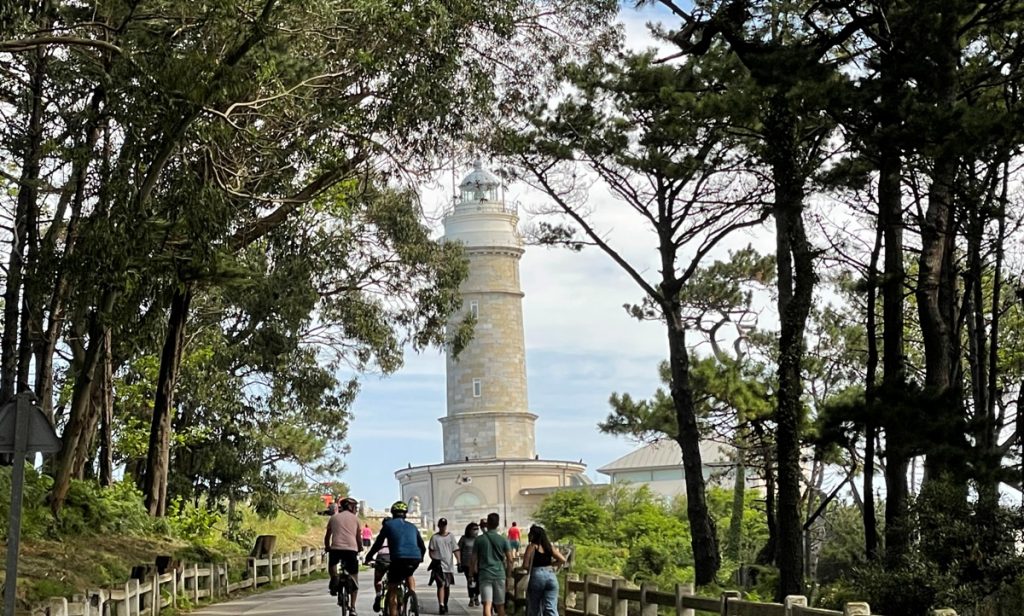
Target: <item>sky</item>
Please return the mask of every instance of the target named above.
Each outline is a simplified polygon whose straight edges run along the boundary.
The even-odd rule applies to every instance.
[[[595,470],[638,447],[636,442],[601,434],[595,425],[609,414],[608,398],[612,392],[628,392],[638,397],[649,397],[660,384],[656,367],[667,355],[667,338],[661,323],[639,322],[627,315],[622,304],[638,302],[641,290],[603,253],[592,247],[577,253],[565,249],[528,246],[520,264],[522,286],[529,404],[531,411],[539,416],[536,425],[537,453],[544,459],[583,460],[596,483],[608,480]],[[348,441],[347,470],[340,479],[350,485],[352,495],[378,509],[387,506],[399,497],[399,485],[392,472],[401,468],[442,462],[441,416],[446,415],[444,357],[438,349],[420,354],[408,353],[403,369],[387,377],[365,376],[355,403]],[[594,224],[605,230],[618,249],[633,263],[647,263],[650,274],[658,272],[654,236],[607,193],[598,187],[591,191]],[[638,11],[624,6],[620,13],[629,46],[646,47],[651,44],[644,24],[663,15],[651,8]],[[521,203],[521,225],[529,222],[529,215],[522,213],[543,198],[518,184],[506,187],[506,198]],[[439,211],[445,202],[445,190],[436,190],[423,192],[424,208]],[[756,238],[739,235],[730,247],[745,245]],[[460,180],[470,169],[460,170]]]

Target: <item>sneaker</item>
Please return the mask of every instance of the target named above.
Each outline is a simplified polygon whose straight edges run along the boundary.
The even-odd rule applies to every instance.
[[[442,615],[447,613],[447,607],[443,605],[440,605],[439,608],[439,614],[441,614]]]
[[[381,610],[381,601],[382,597],[381,594],[376,594],[372,606],[372,611],[375,613],[379,613]]]

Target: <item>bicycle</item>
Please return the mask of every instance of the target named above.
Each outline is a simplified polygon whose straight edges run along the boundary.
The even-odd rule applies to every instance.
[[[338,607],[341,608],[341,616],[348,616],[352,609],[352,602],[350,594],[352,590],[352,577],[350,573],[342,569],[338,578]]]
[[[353,587],[351,574],[339,564],[338,576],[336,585],[337,603],[341,610],[341,616],[348,616],[351,612],[351,591]]]
[[[418,598],[415,592],[408,587],[407,580],[403,579],[400,583],[396,585],[398,613],[396,616],[420,616],[418,605]],[[389,596],[391,585],[388,581],[386,575],[383,581],[380,603],[382,612],[388,616]],[[375,561],[366,561],[366,565],[373,565]]]

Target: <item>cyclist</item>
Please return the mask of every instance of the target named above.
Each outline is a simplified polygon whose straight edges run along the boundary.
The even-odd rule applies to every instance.
[[[387,571],[390,566],[390,557],[389,548],[385,539],[382,546],[376,555],[376,561],[374,567],[374,584],[375,596],[372,608],[375,613],[381,611],[381,599],[383,587],[382,582]],[[383,520],[383,522],[387,522],[390,518]]]
[[[396,501],[391,508],[392,519],[385,521],[373,545],[366,556],[367,564],[380,549],[385,541],[389,547],[391,564],[387,572],[388,598],[388,615],[397,616],[398,610],[397,600],[398,594],[398,586],[404,581],[411,593],[415,593],[415,582],[413,574],[421,563],[426,552],[426,547],[418,529],[405,519],[408,512],[408,504],[402,501]]]
[[[324,541],[325,549],[329,554],[330,592],[332,596],[337,596],[341,579],[337,570],[339,562],[348,575],[350,594],[350,615],[356,616],[356,602],[358,590],[358,577],[359,563],[358,554],[362,549],[360,542],[360,525],[356,512],[358,503],[354,498],[346,497],[339,503],[339,511],[329,518]]]

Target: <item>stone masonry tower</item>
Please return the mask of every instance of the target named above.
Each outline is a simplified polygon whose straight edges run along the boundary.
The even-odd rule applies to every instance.
[[[477,161],[473,171],[460,183],[460,195],[453,209],[444,217],[445,241],[462,242],[469,261],[469,274],[461,289],[463,308],[454,318],[461,319],[470,313],[476,320],[473,339],[457,358],[447,356],[447,416],[442,418],[444,459],[445,463],[466,461],[531,459],[535,457],[535,415],[528,411],[522,307],[523,293],[520,288],[519,261],[524,251],[517,227],[518,218],[515,207],[506,204],[500,191],[500,180]]]
[[[583,462],[542,459],[535,452],[535,415],[528,411],[523,316],[523,296],[519,276],[519,263],[524,250],[517,228],[518,218],[515,208],[504,203],[500,180],[477,163],[461,183],[458,199],[444,217],[445,241],[462,243],[469,261],[469,275],[460,288],[463,301],[461,312],[453,316],[452,326],[471,314],[476,320],[473,338],[457,359],[449,355],[446,362],[447,384],[447,414],[441,418],[444,462],[414,466],[410,463],[394,472],[400,486],[402,500],[422,505],[421,523],[430,529],[441,516],[453,521],[453,529],[497,511],[506,526],[515,520],[525,528],[547,493],[588,484]]]

